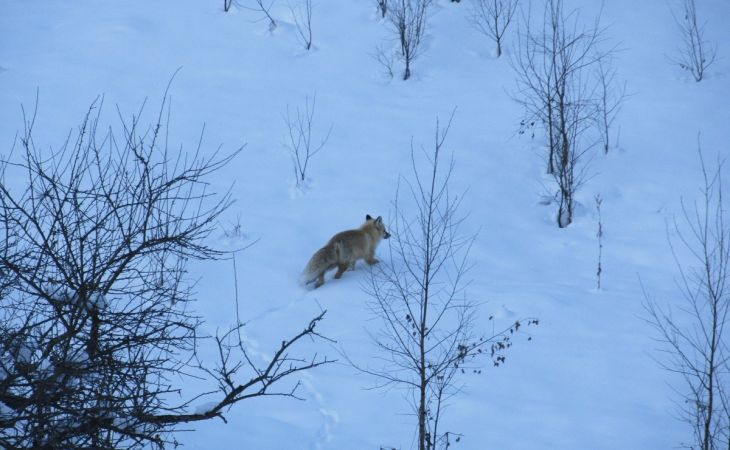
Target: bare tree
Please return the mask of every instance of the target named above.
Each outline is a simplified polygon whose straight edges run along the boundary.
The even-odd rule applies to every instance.
[[[295,22],[296,28],[301,41],[306,50],[310,50],[312,45],[312,0],[303,0],[303,3],[301,3],[296,7],[289,5],[290,10]]]
[[[189,259],[217,259],[227,255],[205,243],[216,221],[231,203],[230,194],[218,196],[209,191],[207,179],[235,156],[204,155],[202,137],[191,155],[168,146],[169,106],[166,95],[156,121],[149,127],[140,126],[139,115],[121,122],[121,135],[99,125],[101,101],[93,103],[79,128],[57,151],[40,150],[33,138],[35,114],[25,120],[18,155],[0,160],[0,241],[0,350],[0,447],[11,449],[78,449],[165,448],[168,444],[178,446],[174,433],[185,423],[223,417],[229,407],[248,398],[271,395],[295,396],[296,384],[284,386],[292,374],[330,362],[326,359],[295,356],[299,341],[319,336],[315,328],[324,313],[314,318],[301,332],[284,341],[266,361],[255,362],[236,335],[240,322],[214,340],[204,338],[201,319],[192,313],[192,283],[186,272]],[[209,393],[187,393],[178,383],[191,377],[211,382]],[[203,364],[198,352],[207,341],[219,356],[217,364]],[[205,398],[212,400],[203,407],[193,407]]]
[[[644,303],[649,322],[656,330],[666,356],[660,360],[662,366],[682,379],[683,388],[676,389],[681,401],[677,402],[684,418],[693,429],[693,437],[687,448],[702,450],[718,450],[730,448],[730,412],[728,400],[730,380],[728,321],[730,317],[730,227],[727,222],[722,179],[723,162],[719,161],[717,167],[710,172],[699,152],[704,182],[699,202],[690,207],[682,202],[683,220],[681,226],[675,219],[673,229],[691,261],[679,254],[672,239],[669,240],[679,274],[678,287],[682,297],[682,305],[674,308],[661,305],[644,291]]]
[[[411,75],[411,67],[412,63],[420,53],[422,40],[425,34],[428,15],[428,10],[433,0],[392,0],[389,15],[389,21],[392,27],[392,31],[397,37],[400,49],[400,58],[404,65],[403,80],[408,80]]]
[[[489,38],[495,41],[497,48],[497,57],[501,56],[502,52],[502,44],[504,35],[517,9],[518,4],[518,0],[476,0],[473,8],[472,22],[477,30]]]
[[[598,83],[590,70],[612,52],[601,50],[602,36],[598,16],[591,27],[581,26],[577,11],[565,13],[562,0],[549,0],[546,4],[540,24],[535,29],[529,15],[525,18],[525,32],[519,35],[518,54],[512,60],[518,79],[518,94],[515,99],[525,108],[526,117],[521,124],[537,124],[544,129],[547,149],[547,172],[551,174],[558,188],[555,197],[559,205],[557,220],[559,227],[566,227],[572,222],[575,203],[574,195],[585,180],[585,157],[588,151],[597,144],[596,129],[601,113],[597,94]]]
[[[311,103],[308,95],[305,99],[305,104],[303,109],[297,106],[296,111],[293,117],[288,104],[285,118],[285,122],[288,131],[285,146],[289,150],[292,160],[293,169],[295,173],[296,186],[301,187],[302,183],[306,181],[306,175],[310,160],[313,157],[322,149],[328,140],[332,130],[332,124],[324,137],[318,143],[314,143],[313,131],[316,100],[316,93],[312,98]]]
[[[462,236],[459,230],[462,219],[458,216],[459,198],[450,194],[449,185],[454,166],[453,159],[443,167],[443,146],[451,123],[451,119],[442,131],[437,120],[434,149],[423,155],[428,163],[427,171],[419,171],[413,146],[411,152],[414,179],[406,182],[410,195],[403,199],[396,193],[394,237],[389,244],[390,255],[388,263],[382,263],[373,269],[367,289],[372,299],[371,306],[376,316],[382,320],[382,328],[372,336],[384,365],[378,368],[357,368],[377,378],[380,387],[396,386],[405,389],[416,419],[418,450],[448,449],[452,439],[458,441],[460,435],[444,429],[441,422],[448,400],[460,390],[459,375],[467,372],[481,372],[473,359],[480,355],[491,357],[496,367],[505,361],[504,350],[511,346],[510,336],[523,325],[519,321],[487,338],[476,326],[476,305],[465,297],[465,278],[468,268],[468,251],[474,237]],[[414,208],[412,216],[408,211],[406,204]],[[538,322],[529,319],[529,324]]]
[[[706,70],[715,61],[717,48],[709,43],[705,40],[704,23],[702,26],[698,21],[697,12],[694,0],[682,0],[681,10],[678,13],[672,10],[675,20],[681,31],[683,44],[676,62],[682,69],[690,71],[696,82],[701,81],[705,76]]]

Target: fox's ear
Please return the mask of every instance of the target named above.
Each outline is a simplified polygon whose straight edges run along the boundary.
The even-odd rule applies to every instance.
[[[382,216],[378,216],[378,218],[374,221],[379,224],[382,223]]]
[[[372,220],[372,218],[368,213],[366,216],[366,221],[371,220]]]

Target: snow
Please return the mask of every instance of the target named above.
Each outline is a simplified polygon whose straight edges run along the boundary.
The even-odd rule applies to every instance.
[[[90,294],[88,303],[94,307],[92,308],[100,309],[104,308],[108,305],[108,301],[106,295],[98,292],[94,292]]]
[[[58,281],[45,283],[42,288],[44,293],[53,297],[60,302],[70,304],[76,304],[80,303],[78,292],[74,291],[63,286]],[[94,308],[105,308],[109,303],[105,294],[98,292],[93,292],[88,295],[87,307],[90,306]]]
[[[517,135],[522,110],[511,97],[516,86],[508,58],[515,29],[508,31],[506,55],[493,58],[493,45],[469,25],[469,2],[435,1],[423,52],[413,65],[413,80],[386,79],[373,55],[376,45],[388,43],[387,25],[378,19],[373,1],[320,0],[314,4],[314,52],[302,50],[286,2],[275,2],[272,13],[280,25],[271,33],[258,13],[240,8],[225,14],[219,1],[177,0],[115,2],[84,0],[68,3],[38,0],[31,9],[22,2],[4,2],[0,22],[0,154],[6,154],[22,124],[21,103],[29,110],[39,89],[35,142],[44,149],[57,149],[97,95],[104,94],[104,119],[115,126],[116,104],[128,118],[147,96],[155,108],[173,71],[183,67],[173,83],[170,140],[192,151],[205,122],[204,149],[230,151],[247,142],[246,148],[231,164],[210,179],[212,190],[224,193],[231,185],[235,202],[214,238],[221,249],[256,244],[237,254],[240,315],[261,360],[323,309],[328,311],[319,331],[338,342],[335,347],[309,342],[302,349],[337,358],[340,351],[364,365],[377,356],[368,335],[377,328],[360,285],[367,278],[364,265],[314,291],[301,288],[296,279],[310,256],[338,231],[359,226],[366,214],[382,215],[388,223],[399,175],[410,176],[410,145],[429,147],[436,117],[446,120],[455,107],[457,112],[446,145],[456,161],[452,190],[466,193],[460,210],[468,215],[463,231],[478,234],[471,252],[470,298],[481,304],[480,319],[489,328],[489,315],[499,324],[524,316],[538,317],[541,325],[528,330],[533,340],[517,339],[503,366],[463,378],[464,392],[451,399],[443,428],[465,434],[457,448],[479,450],[484,448],[594,450],[671,448],[688,439],[692,430],[676,419],[672,386],[682,386],[656,363],[658,345],[643,318],[639,278],[653,297],[672,303],[679,298],[673,279],[677,274],[667,242],[666,222],[679,212],[679,197],[694,199],[701,181],[696,146],[698,132],[708,161],[730,149],[730,47],[730,3],[711,0],[699,4],[710,41],[718,43],[718,58],[705,80],[697,84],[669,60],[680,44],[668,4],[662,0],[606,2],[602,19],[610,39],[621,47],[614,63],[630,94],[617,120],[620,138],[608,155],[596,155],[591,162],[591,178],[578,194],[577,220],[563,231],[555,226],[555,205],[541,205],[545,183],[538,139]],[[274,397],[246,401],[225,412],[229,424],[216,420],[194,425],[197,430],[177,437],[189,449],[344,449],[411,448],[415,427],[403,390],[368,390],[375,382],[342,362],[304,373],[298,393],[306,402]],[[326,145],[311,161],[305,190],[294,188],[290,157],[285,147],[285,112],[317,94],[316,137],[334,128]],[[198,312],[206,318],[209,330],[225,329],[235,316],[233,270],[231,261],[191,264],[191,274],[197,278]],[[603,196],[603,290],[595,291],[597,217],[592,203],[595,194]],[[567,1],[568,6],[579,6],[585,19],[596,13],[600,2]],[[224,229],[240,217],[245,234],[226,238]]]
[[[194,414],[203,414],[207,413],[213,409],[219,403],[214,401],[212,402],[207,402],[197,406],[194,409]]]

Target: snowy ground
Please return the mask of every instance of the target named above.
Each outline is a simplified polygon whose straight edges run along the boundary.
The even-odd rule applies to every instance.
[[[218,191],[231,188],[236,202],[222,222],[217,244],[229,248],[259,240],[237,257],[242,309],[251,343],[264,355],[323,308],[329,310],[321,330],[354,360],[366,363],[374,356],[367,332],[379,326],[371,317],[361,285],[366,271],[348,272],[342,279],[310,292],[297,284],[297,276],[311,254],[335,232],[359,225],[366,213],[390,217],[398,174],[409,175],[409,141],[430,145],[436,116],[444,120],[457,108],[447,145],[456,159],[454,191],[467,191],[461,210],[469,215],[464,231],[479,232],[472,254],[470,298],[485,302],[479,317],[494,315],[505,323],[526,315],[540,318],[540,326],[531,330],[532,341],[518,340],[503,367],[465,378],[465,391],[451,401],[446,427],[464,434],[461,449],[670,449],[689,436],[689,430],[673,417],[671,378],[652,358],[657,346],[642,318],[640,279],[655,298],[671,301],[678,297],[673,282],[676,272],[667,243],[666,221],[679,211],[679,196],[693,198],[701,181],[695,143],[699,131],[708,160],[730,151],[730,26],[730,4],[722,0],[700,2],[709,38],[718,44],[719,58],[704,81],[696,83],[669,61],[679,42],[668,1],[606,1],[603,19],[609,39],[621,46],[615,65],[630,94],[616,125],[620,128],[619,148],[593,159],[590,180],[578,195],[581,206],[575,223],[562,231],[554,225],[554,208],[538,204],[544,191],[538,142],[516,134],[522,111],[509,95],[516,88],[508,57],[493,59],[491,44],[468,25],[469,2],[435,1],[423,54],[415,63],[412,81],[387,80],[372,55],[388,34],[371,1],[321,0],[314,3],[314,50],[302,50],[286,2],[277,2],[272,11],[280,26],[271,34],[257,12],[240,9],[225,13],[219,0],[140,1],[80,0],[73,2],[0,0],[0,154],[8,149],[22,123],[20,104],[31,107],[39,91],[36,143],[49,148],[59,146],[97,95],[104,94],[105,118],[115,121],[115,105],[130,116],[147,96],[155,108],[173,71],[182,67],[172,86],[172,139],[192,149],[204,122],[207,148],[247,146],[240,156],[211,182]],[[179,438],[190,449],[377,449],[381,446],[410,449],[415,428],[402,392],[365,390],[374,382],[341,363],[302,375],[304,402],[277,398],[248,401],[227,413],[229,423],[209,422]],[[316,131],[333,130],[324,150],[312,161],[308,191],[295,191],[289,157],[283,146],[285,110],[316,94]],[[233,266],[226,261],[197,265],[199,308],[212,330],[232,322]],[[604,290],[595,291],[596,229],[593,195],[604,197]],[[233,241],[222,236],[239,218],[244,235]],[[599,1],[570,2],[591,18]],[[319,351],[337,358],[337,349],[319,347]]]

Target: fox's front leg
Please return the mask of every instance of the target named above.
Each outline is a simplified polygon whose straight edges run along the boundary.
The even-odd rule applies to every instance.
[[[371,252],[365,260],[368,265],[373,265],[379,263],[379,259],[375,258],[374,252],[375,251]]]
[[[325,272],[321,272],[318,276],[315,283],[315,289],[319,287],[324,284],[325,280],[324,281]]]
[[[338,265],[338,269],[334,277],[336,279],[337,279],[341,278],[342,274],[347,270],[348,266],[348,264],[346,263],[344,264],[340,264]]]

